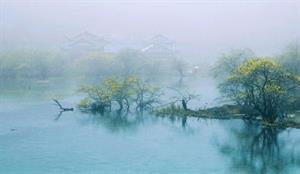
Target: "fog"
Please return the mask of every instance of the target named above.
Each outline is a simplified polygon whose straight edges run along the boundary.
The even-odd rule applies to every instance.
[[[126,44],[134,42],[143,42],[149,40],[153,35],[162,34],[174,41],[179,52],[183,55],[185,59],[195,59],[198,61],[213,61],[217,56],[226,51],[235,48],[250,48],[259,55],[271,55],[279,53],[289,42],[297,40],[300,35],[300,3],[296,1],[195,1],[84,1],[60,0],[28,1],[2,0],[0,5],[1,17],[0,15],[1,47],[27,47],[25,46],[59,48],[63,42],[65,42],[67,37],[71,37],[85,31],[104,37],[112,44],[118,44],[126,48]]]
[[[203,173],[300,173],[300,21],[300,0],[107,0],[0,0],[0,173],[28,174],[40,172],[46,174],[60,173],[69,174],[103,173],[107,174],[124,173],[132,174],[162,173],[169,174],[184,173],[188,174]]]

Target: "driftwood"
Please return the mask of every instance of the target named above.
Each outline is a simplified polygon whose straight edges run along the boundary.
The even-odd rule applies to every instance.
[[[52,100],[57,104],[55,105],[59,105],[58,106],[62,112],[67,111],[72,111],[75,109],[73,108],[65,108],[57,101],[59,100],[54,99]]]
[[[62,113],[65,111],[60,111],[56,118],[55,117],[54,121],[58,121],[62,115]]]

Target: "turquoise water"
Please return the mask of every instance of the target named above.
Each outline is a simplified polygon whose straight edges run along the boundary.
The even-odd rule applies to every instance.
[[[253,123],[247,123],[240,120],[207,120],[187,119],[186,123],[182,118],[159,118],[149,114],[137,115],[131,113],[127,115],[120,115],[116,113],[105,115],[94,115],[81,112],[77,110],[73,112],[65,112],[60,115],[57,108],[48,98],[47,92],[38,94],[41,96],[31,95],[15,95],[11,98],[5,97],[0,99],[0,173],[9,174],[72,174],[76,173],[81,174],[111,174],[116,173],[135,174],[161,174],[170,174],[227,173],[300,173],[300,130],[295,129],[279,130],[262,129]],[[75,106],[81,98],[70,95],[60,101],[66,106]]]

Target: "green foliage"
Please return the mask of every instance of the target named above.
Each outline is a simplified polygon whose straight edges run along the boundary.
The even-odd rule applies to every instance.
[[[79,76],[90,77],[108,76],[112,73],[117,71],[118,66],[117,68],[116,56],[113,54],[106,53],[100,52],[93,52],[86,55],[81,58],[75,60],[72,64],[71,72],[75,75]]]
[[[87,94],[87,97],[82,100],[78,106],[82,109],[87,109],[103,111],[104,110],[108,107],[111,107],[112,95],[107,89],[101,87],[89,86],[82,86],[80,90],[80,92]]]
[[[105,80],[104,83],[104,88],[108,90],[111,96],[113,101],[116,101],[119,105],[120,109],[123,109],[124,103],[126,106],[128,110],[130,106],[130,101],[132,97],[134,94],[134,85],[136,84],[137,80],[136,78],[132,77],[130,77],[123,79],[116,77],[112,78],[110,78]]]
[[[8,51],[0,53],[0,79],[46,79],[50,77],[54,77],[61,76],[64,72],[63,61],[58,54],[55,54],[48,51],[42,50],[12,50]]]
[[[139,74],[143,74],[143,70],[144,68],[147,69],[147,67],[145,66],[147,63],[146,57],[140,52],[135,50],[131,50],[127,49],[129,50],[123,50],[118,53],[116,57],[116,60],[119,64],[119,70],[118,74],[126,77],[135,75]]]
[[[79,108],[86,109],[90,109],[90,107],[92,104],[92,100],[90,98],[86,97],[87,98],[82,99],[78,105]]]
[[[170,104],[169,106],[161,108],[162,109],[155,110],[155,114],[158,116],[185,116],[189,114],[189,111],[187,111],[180,106],[181,105],[177,105],[174,103]]]
[[[178,73],[178,72],[182,73],[187,68],[182,61],[178,65],[178,70],[173,66],[174,62],[172,58],[168,59],[158,59],[154,57],[150,57],[146,55],[142,52],[137,50],[125,49],[127,50],[122,50],[116,53],[110,53],[96,52],[88,53],[79,58],[75,60],[72,60],[71,73],[76,76],[85,79],[98,79],[100,76],[105,78],[113,76],[127,77],[134,76],[139,78],[155,80],[158,77],[162,78],[170,75],[174,75]]]
[[[294,97],[293,93],[299,89],[300,82],[299,77],[286,71],[282,66],[271,59],[267,58],[257,58],[246,62],[242,65],[234,70],[230,75],[225,82],[220,85],[222,92],[228,97],[234,100],[238,104],[250,109],[254,112],[258,113],[262,116],[264,120],[272,122],[276,120],[279,116],[282,118],[285,114]]]
[[[299,76],[300,74],[300,43],[295,42],[290,44],[289,44],[285,50],[284,50],[283,54],[278,57],[281,64],[287,69],[291,72]]]
[[[172,59],[156,59],[152,57],[148,57],[140,51],[134,50],[124,50],[117,53],[89,52],[75,58],[62,53],[64,52],[57,53],[47,50],[38,50],[28,49],[26,50],[9,50],[0,52],[0,79],[10,79],[14,80],[19,79],[47,80],[49,78],[66,76],[69,78],[84,80],[92,80],[99,79],[99,77],[107,78],[113,76],[119,76],[126,77],[133,76],[142,78],[155,80],[157,76],[161,78],[164,76],[170,75],[170,72],[176,74],[172,66]]]
[[[213,72],[214,77],[220,80],[222,80],[224,79],[235,70],[235,68],[239,66],[251,58],[254,57],[254,52],[248,49],[237,49],[235,50],[231,50],[231,52],[220,57],[221,58],[217,61],[212,70]]]

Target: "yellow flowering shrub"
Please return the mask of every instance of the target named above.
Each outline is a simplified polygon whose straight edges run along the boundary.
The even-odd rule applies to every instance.
[[[294,96],[292,94],[295,90],[299,90],[300,85],[300,81],[299,77],[290,73],[286,70],[279,64],[270,58],[263,57],[249,60],[234,70],[223,84],[220,86],[223,93],[228,97],[232,99],[239,104],[255,110],[270,121],[274,121],[278,116],[285,112],[286,107],[293,98]]]

